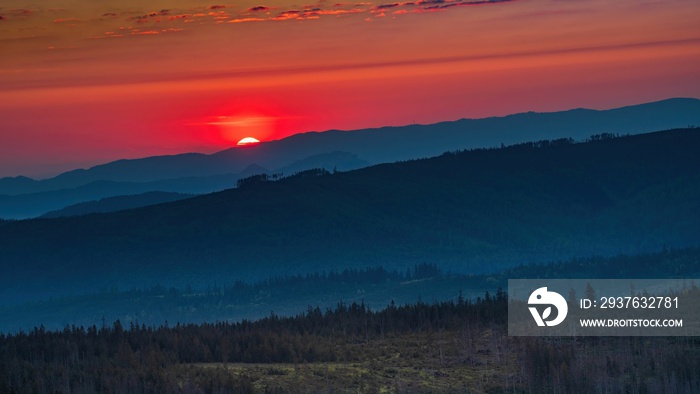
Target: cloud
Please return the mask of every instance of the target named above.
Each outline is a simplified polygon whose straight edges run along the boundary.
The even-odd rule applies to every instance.
[[[125,28],[121,27],[120,30],[123,32],[109,31],[105,32],[101,35],[91,37],[92,39],[121,38],[131,36],[152,36],[161,34],[166,33],[179,32],[185,30],[181,28],[166,28],[159,30],[142,30],[134,28]]]
[[[221,23],[221,21],[230,19],[232,17],[224,11],[219,11],[217,12],[209,12],[208,15],[214,17],[214,19],[218,21],[217,23]]]
[[[406,2],[402,3],[389,3],[381,4],[377,6],[372,8],[371,13],[376,17],[385,16],[384,11],[395,8],[411,6],[415,6],[417,4],[413,2]],[[406,10],[398,10],[393,12],[393,14],[402,14],[409,12]]]
[[[458,3],[461,5],[481,5],[495,3],[500,3],[516,1],[517,0],[486,0],[482,1],[474,1]]]
[[[254,18],[250,17],[252,18],[239,18],[228,21],[228,23],[236,23],[255,22],[260,22],[265,21],[268,19],[258,18]]]
[[[117,38],[124,37],[124,35],[122,34],[117,33],[113,31],[108,31],[103,34],[104,35],[99,36],[91,37],[96,39],[109,38]]]
[[[5,10],[1,7],[0,8],[0,9],[4,10],[5,14],[6,15],[8,15],[12,18],[7,18],[3,17],[3,19],[24,19],[29,18],[33,14],[35,13],[31,10],[27,9],[15,9]]]
[[[504,59],[537,56],[562,55],[576,53],[607,51],[614,51],[637,48],[653,48],[674,45],[700,44],[700,38],[629,43],[616,45],[610,45],[570,48],[557,48],[542,50],[509,52],[497,54],[476,54],[456,56],[420,58],[390,61],[347,63],[331,65],[299,67],[263,69],[259,70],[216,73],[199,75],[200,79],[233,78],[242,78],[263,75],[285,75],[367,69],[391,67],[398,67],[443,64],[494,59]]]
[[[223,4],[214,4],[202,7],[187,13],[180,14],[170,9],[162,9],[142,14],[132,13],[126,17],[137,25],[155,27],[158,22],[163,23],[180,21],[180,23],[193,22],[199,17],[213,17],[216,23],[236,23],[270,21],[301,20],[324,18],[333,16],[340,17],[353,14],[371,13],[373,17],[382,16],[390,13],[398,15],[410,12],[421,12],[438,11],[444,8],[466,5],[477,5],[509,2],[514,0],[416,0],[381,3],[358,2],[332,1],[319,0],[315,5],[292,9],[261,4],[245,8],[234,14],[227,13],[228,6]],[[54,19],[54,22],[66,24],[80,22],[77,18],[66,18]],[[102,18],[118,18],[121,14],[114,12],[102,13]],[[33,12],[28,9],[10,10],[15,14],[28,15]],[[15,17],[6,10],[0,20],[6,20],[8,16]],[[159,32],[159,28],[155,28],[151,31]]]
[[[342,9],[323,9],[315,6],[314,8],[301,10],[290,10],[282,12],[273,18],[266,20],[278,21],[291,20],[295,20],[318,19],[322,16],[339,16],[367,12],[367,9],[348,9],[350,10]]]
[[[59,18],[54,20],[54,23],[73,23],[80,22],[80,19],[74,18]]]
[[[149,30],[147,31],[135,31],[131,32],[131,35],[156,35],[161,33],[159,31]]]
[[[290,11],[286,11],[282,12],[275,17],[274,20],[281,20],[298,19],[300,16],[301,12],[298,10],[288,10]]]
[[[33,11],[28,9],[12,9],[9,14],[17,16],[24,15],[29,15],[33,13]]]
[[[6,18],[4,16],[0,15],[0,20],[5,20]]]
[[[170,74],[165,71],[156,75],[133,76],[127,81],[109,80],[101,81],[99,86],[118,86],[126,83],[135,85],[159,82],[169,82],[205,80],[209,81],[235,79],[244,79],[260,76],[273,76],[277,75],[287,77],[303,74],[316,74],[320,72],[331,72],[351,70],[359,70],[379,68],[445,64],[449,63],[495,59],[513,59],[523,57],[558,55],[591,52],[603,52],[616,51],[624,49],[648,49],[672,46],[696,47],[700,42],[700,38],[691,38],[686,39],[628,43],[616,45],[580,47],[576,48],[564,47],[541,50],[497,53],[493,54],[473,54],[460,56],[444,57],[410,58],[392,61],[366,62],[344,62],[328,65],[289,67],[258,68],[234,71],[189,73],[185,75],[179,74]],[[35,87],[46,87],[49,82],[52,88],[73,88],[93,85],[95,81],[57,80],[34,80],[30,81],[18,81],[11,87],[5,87],[9,90],[17,90]],[[24,37],[23,40],[38,40],[38,37]],[[135,35],[130,38],[146,38]]]
[[[364,12],[367,10],[359,9],[353,9],[349,10],[321,10],[314,13],[314,14],[319,15],[341,15],[359,13]]]
[[[511,2],[517,0],[492,0],[470,1],[459,2],[443,4],[447,2],[444,0],[421,0],[416,4],[437,4],[422,8],[428,10],[436,10],[449,8],[453,7],[464,6],[478,6],[482,5],[502,3]]]
[[[162,9],[162,10],[155,12],[151,12],[147,14],[133,17],[131,19],[135,20],[140,23],[142,23],[146,21],[151,18],[157,18],[161,16],[165,16],[169,15],[170,11],[169,9]]]
[[[438,11],[453,7],[462,6],[472,6],[492,4],[515,1],[516,0],[482,0],[468,1],[446,0],[419,0],[415,2],[389,3],[381,4],[372,8],[371,13],[375,14],[375,17],[385,16],[384,11],[391,9],[397,9],[392,14],[397,15],[406,14],[410,12],[415,13]],[[404,7],[414,7],[416,6],[420,8],[404,9]]]

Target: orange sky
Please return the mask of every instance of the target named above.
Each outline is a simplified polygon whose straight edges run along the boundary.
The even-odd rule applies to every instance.
[[[581,107],[602,109],[674,97],[700,97],[700,2],[693,0],[664,1],[530,0],[460,2],[452,0],[345,2],[325,1],[309,4],[283,0],[229,3],[178,0],[116,1],[55,0],[50,2],[16,0],[0,8],[0,176],[23,174],[41,176],[116,159],[193,151],[211,152],[229,147],[248,135],[265,141],[304,131],[425,123],[528,111],[550,111]]]

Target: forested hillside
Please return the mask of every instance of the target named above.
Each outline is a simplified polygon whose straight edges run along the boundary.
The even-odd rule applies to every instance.
[[[506,148],[449,153],[433,158],[371,167],[355,171],[314,176],[295,176],[167,204],[101,215],[0,223],[2,297],[9,302],[44,298],[48,296],[113,287],[126,288],[160,285],[180,287],[208,285],[216,281],[259,280],[272,276],[381,265],[390,270],[401,270],[428,261],[455,273],[475,273],[491,271],[523,263],[589,256],[657,251],[665,247],[696,246],[700,241],[700,129],[684,129],[617,138],[605,135],[582,144],[564,140],[522,144]]]
[[[236,322],[245,319],[257,319],[267,316],[272,309],[280,316],[292,316],[311,305],[323,309],[334,307],[340,301],[347,303],[362,303],[372,308],[383,308],[392,303],[409,304],[422,300],[428,302],[455,299],[459,293],[466,299],[473,299],[487,291],[495,292],[498,287],[507,288],[508,279],[556,278],[700,278],[700,248],[689,248],[635,256],[595,257],[543,264],[521,265],[498,273],[464,275],[444,271],[432,264],[420,264],[403,272],[391,271],[381,268],[346,269],[341,272],[329,272],[277,277],[254,283],[240,282],[217,282],[201,288],[178,288],[158,286],[136,289],[107,289],[97,292],[8,306],[0,306],[0,332],[10,333],[29,330],[42,325],[48,329],[61,329],[67,325],[89,326],[120,321],[124,324],[160,325],[166,323],[198,323],[220,321]]]
[[[694,337],[664,338],[625,337],[613,338],[531,338],[507,337],[505,327],[507,296],[500,290],[493,294],[486,294],[473,302],[462,299],[432,304],[392,305],[380,311],[369,310],[364,304],[340,304],[326,311],[310,307],[308,311],[295,317],[283,318],[274,315],[252,322],[152,327],[115,323],[110,327],[67,327],[62,331],[49,331],[39,328],[27,333],[0,337],[0,391],[21,393],[92,392],[190,393],[309,392],[404,392],[408,391],[467,392],[663,392],[691,393],[700,390],[700,342]]]

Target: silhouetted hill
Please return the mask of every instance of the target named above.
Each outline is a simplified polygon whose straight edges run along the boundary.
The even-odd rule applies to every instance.
[[[0,217],[7,219],[21,219],[41,216],[43,214],[82,202],[117,196],[142,194],[153,191],[172,193],[195,194],[204,194],[235,187],[237,180],[255,174],[268,172],[263,168],[252,164],[239,174],[226,174],[203,177],[187,177],[140,183],[136,182],[96,181],[79,187],[18,195],[0,195]]]
[[[0,195],[0,217],[7,219],[23,219],[41,216],[46,213],[79,203],[105,198],[118,196],[140,194],[153,191],[188,194],[204,194],[235,187],[237,180],[253,175],[266,173],[289,174],[314,168],[324,168],[330,171],[345,171],[365,167],[368,163],[347,152],[333,152],[313,156],[297,161],[286,167],[271,171],[254,164],[247,166],[242,172],[235,174],[226,174],[196,177],[184,177],[146,182],[121,182],[100,180],[73,188],[15,195]],[[28,178],[8,178],[19,184],[27,184],[35,181]],[[154,204],[149,200],[148,204],[135,205],[130,208]],[[139,201],[132,199],[132,203]]]
[[[45,218],[53,218],[83,215],[91,213],[105,213],[141,207],[180,200],[193,197],[196,195],[188,194],[161,192],[148,192],[142,194],[134,195],[109,197],[94,201],[85,202],[69,206],[59,210],[48,212],[40,217]]]
[[[203,177],[186,177],[148,182],[131,182],[97,181],[74,188],[16,195],[0,195],[0,218],[11,219],[23,219],[35,217],[57,217],[53,213],[83,202],[92,203],[81,207],[91,207],[89,211],[84,211],[80,207],[78,212],[84,213],[97,212],[108,212],[172,201],[168,196],[162,202],[156,199],[159,194],[151,194],[149,199],[128,198],[129,205],[119,209],[95,210],[93,202],[100,199],[130,195],[160,192],[165,197],[168,193],[189,194],[205,194],[235,187],[237,180],[256,174],[273,173],[290,175],[313,168],[323,168],[329,171],[346,171],[366,167],[368,163],[347,152],[333,152],[326,154],[316,155],[297,161],[286,167],[271,171],[256,165],[249,165],[239,174],[226,174]],[[17,182],[33,182],[28,178]]]
[[[380,265],[390,269],[402,269],[428,260],[454,272],[471,273],[491,271],[525,262],[555,260],[581,256],[638,253],[700,244],[700,129],[683,129],[617,138],[601,138],[577,145],[567,140],[522,144],[501,149],[449,153],[434,158],[374,166],[350,172],[315,176],[296,176],[273,182],[252,183],[244,187],[165,204],[109,214],[0,223],[0,248],[3,252],[0,283],[4,300],[36,299],[56,294],[117,286],[123,288],[150,286],[154,284],[185,286],[298,273]]]
[[[582,140],[594,134],[607,133],[641,133],[700,124],[700,100],[677,98],[657,102],[601,111],[580,109],[550,113],[525,113],[502,117],[479,119],[466,119],[429,125],[416,125],[359,130],[349,132],[336,130],[298,134],[281,140],[266,142],[251,147],[233,148],[210,155],[195,153],[128,160],[120,160],[90,168],[71,171],[47,180],[33,181],[25,177],[0,179],[0,195],[14,195],[78,187],[96,181],[143,182],[186,177],[202,177],[242,172],[249,165],[256,164],[269,169],[278,169],[312,156],[341,151],[356,155],[360,160],[375,164],[435,156],[450,150],[492,147],[545,139],[568,138]]]
[[[700,100],[694,99],[678,98],[602,111],[585,109],[578,109],[549,113],[530,112],[500,117],[477,119],[465,119],[428,125],[416,125],[347,131],[335,130],[297,134],[281,140],[260,144],[256,148],[262,157],[268,157],[272,160],[286,160],[287,152],[305,152],[305,156],[317,152],[340,150],[351,152],[374,164],[436,156],[446,151],[494,147],[548,139],[570,138],[583,140],[595,134],[609,133],[618,134],[635,134],[667,129],[682,128],[692,125],[700,125]],[[214,156],[232,156],[238,154],[235,148],[214,154]],[[269,168],[280,167],[274,164],[267,165],[260,163]]]
[[[0,178],[0,190],[7,193],[11,193],[15,194],[24,193],[28,191],[32,192],[40,189],[39,182],[35,180],[25,176],[18,176],[16,177],[8,177]]]

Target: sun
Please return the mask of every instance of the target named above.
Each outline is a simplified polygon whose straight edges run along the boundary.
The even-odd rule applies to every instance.
[[[237,146],[247,146],[259,144],[261,142],[257,139],[252,137],[246,137],[237,142]]]

